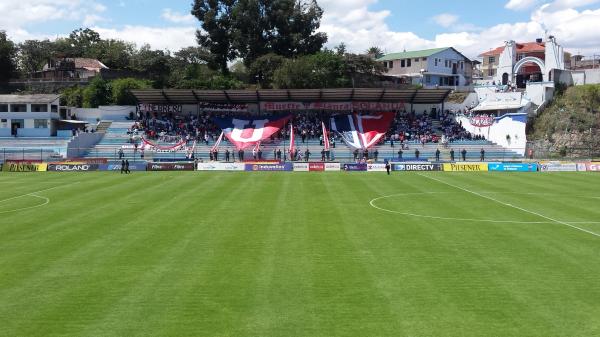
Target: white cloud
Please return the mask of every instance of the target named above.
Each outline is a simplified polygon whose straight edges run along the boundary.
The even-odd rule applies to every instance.
[[[447,28],[457,23],[459,19],[460,18],[456,15],[451,14],[447,13],[442,13],[431,18],[432,21],[440,26]]]
[[[505,6],[505,8],[513,10],[523,10],[528,9],[532,7],[538,3],[538,0],[510,0]]]
[[[169,8],[167,8],[163,10],[161,17],[165,20],[173,23],[182,24],[192,24],[196,22],[196,18],[190,14],[184,14],[174,11]]]
[[[172,51],[176,51],[184,47],[196,45],[196,27],[172,27],[158,28],[142,26],[126,26],[122,29],[95,27],[91,28],[98,32],[102,38],[109,38],[135,42],[139,46],[144,44],[148,44],[156,49],[167,49]]]

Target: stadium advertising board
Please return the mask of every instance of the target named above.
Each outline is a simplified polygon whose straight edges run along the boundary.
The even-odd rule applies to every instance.
[[[248,171],[293,171],[294,167],[292,163],[283,163],[281,164],[245,164],[245,170]]]
[[[197,168],[198,171],[244,171],[245,169],[245,164],[241,163],[198,163]]]
[[[99,164],[48,164],[47,170],[55,172],[80,172],[95,171],[99,170]]]
[[[325,171],[340,171],[341,167],[341,164],[339,163],[325,163]]]
[[[372,164],[367,164],[367,171],[370,172],[385,172],[386,170],[386,164],[374,163]]]
[[[514,172],[538,172],[538,163],[488,163],[488,171]]]
[[[121,171],[121,163],[113,163],[109,164],[100,164],[98,170],[103,171]],[[130,163],[129,168],[130,171],[146,171],[146,163]]]
[[[138,104],[136,108],[137,108],[137,112],[150,113],[172,113],[181,114],[183,111],[183,105],[163,104]]]
[[[319,162],[312,162],[314,163],[309,163],[309,171],[314,171],[321,172],[325,171],[325,163]]]
[[[16,162],[10,161],[6,161],[2,166],[2,171],[7,172],[42,172],[47,171],[48,166],[46,163],[32,162],[20,161]]]
[[[150,171],[193,171],[194,169],[194,164],[192,163],[148,163],[147,166],[147,170]]]
[[[540,171],[549,172],[574,172],[578,170],[577,164],[572,162],[541,162],[539,167]]]
[[[365,163],[345,163],[347,164],[343,164],[343,170],[346,171],[367,171],[367,164]]]
[[[392,170],[395,171],[438,171],[442,170],[442,168],[441,164],[421,163],[392,163]]]
[[[600,172],[600,162],[589,162],[585,163],[577,163],[577,167],[578,171],[582,171],[583,172],[587,171],[590,172]]]
[[[444,171],[455,172],[475,172],[488,171],[488,164],[486,163],[451,163],[449,164],[443,164],[443,169]]]
[[[309,164],[305,162],[303,163],[293,163],[293,171],[298,172],[308,172],[309,170]]]

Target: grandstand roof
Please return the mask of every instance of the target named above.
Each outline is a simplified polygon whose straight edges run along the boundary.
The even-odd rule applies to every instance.
[[[262,90],[198,90],[182,89],[162,90],[158,89],[138,90],[131,90],[139,103],[152,104],[196,104],[200,103],[243,104],[266,102],[348,102],[352,101],[371,102],[399,102],[419,104],[439,104],[445,101],[451,91],[447,89],[400,89],[345,88],[341,89],[284,89]]]
[[[60,98],[60,95],[52,94],[36,94],[32,95],[0,95],[0,103],[11,103],[16,104],[18,103],[25,104],[29,103],[34,104],[47,104],[51,103]]]

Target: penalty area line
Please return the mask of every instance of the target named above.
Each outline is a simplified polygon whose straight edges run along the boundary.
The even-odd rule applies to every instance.
[[[446,185],[469,193],[495,202],[533,215],[549,220],[555,223],[570,227],[577,230],[593,235],[600,238],[600,234],[578,227],[563,221],[557,220],[534,211],[528,210],[518,206],[513,205],[479,193],[467,189],[444,181],[436,178],[425,175],[421,173],[417,173],[418,175],[428,179],[433,180]]]
[[[35,194],[51,190],[76,184],[81,183],[79,182],[74,182],[72,183],[66,184],[53,187],[37,191],[31,192],[17,196],[1,200],[0,199],[0,203],[20,198],[27,196],[32,196],[40,198],[45,198],[40,196],[35,195]]]

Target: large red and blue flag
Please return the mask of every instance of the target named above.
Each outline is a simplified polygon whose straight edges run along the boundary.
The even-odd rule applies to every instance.
[[[248,148],[254,146],[264,140],[269,138],[283,128],[291,116],[287,115],[279,116],[248,118],[229,117],[227,118],[213,118],[213,120],[222,130],[225,136],[238,150]]]
[[[357,149],[369,149],[378,143],[389,129],[395,115],[393,112],[383,112],[378,114],[364,115],[356,114],[338,115],[331,118],[331,126],[332,130],[338,133],[349,147]]]

